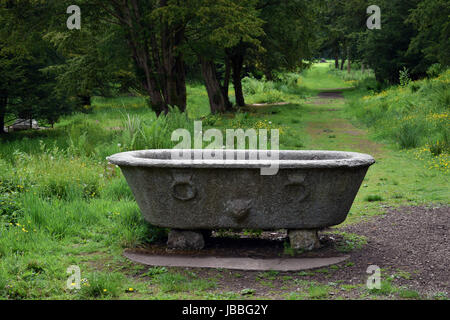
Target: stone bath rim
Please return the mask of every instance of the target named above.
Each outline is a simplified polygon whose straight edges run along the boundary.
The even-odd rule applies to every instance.
[[[170,149],[151,149],[149,150],[130,151],[115,154],[106,158],[111,163],[120,166],[145,167],[190,168],[227,168],[258,169],[265,166],[273,166],[276,162],[280,168],[303,168],[307,169],[316,168],[346,168],[366,166],[367,167],[375,163],[375,159],[370,155],[362,153],[342,151],[310,150],[268,150],[270,155],[271,152],[278,152],[279,156],[277,159],[272,159],[260,158],[259,155],[267,156],[267,150],[231,150],[235,153],[246,153],[246,160],[227,159],[221,160],[172,160],[171,157],[172,152],[180,152],[184,150]],[[192,156],[195,152],[202,154],[213,151],[206,149],[185,149],[184,152],[191,152]],[[259,160],[248,160],[248,155],[257,153]],[[218,151],[228,152],[229,150],[219,150]]]

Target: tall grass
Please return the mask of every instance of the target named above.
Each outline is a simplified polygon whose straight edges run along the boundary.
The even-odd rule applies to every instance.
[[[165,115],[163,114],[158,117],[150,119],[144,119],[136,115],[131,115],[127,114],[123,122],[124,132],[122,139],[124,148],[128,150],[151,149],[165,149],[172,148],[175,144],[171,139],[172,132],[177,129],[186,129],[193,133],[193,122],[187,118],[185,113],[180,112],[178,108],[170,108],[169,114]]]
[[[242,80],[243,90],[246,97],[246,101],[251,104],[254,103],[266,103],[289,102],[296,102],[300,99],[304,98],[306,93],[298,84],[299,84],[300,75],[296,73],[285,73],[279,75],[277,81],[267,81],[264,79],[257,79],[250,77],[246,77]]]
[[[378,136],[396,143],[401,149],[408,149],[426,146],[433,149],[435,153],[450,152],[450,115],[449,111],[450,101],[450,69],[435,78],[413,81],[403,86],[391,87],[379,93],[368,95],[360,99],[353,99],[350,104],[350,112],[366,125],[374,130]]]
[[[363,81],[367,79],[374,78],[374,73],[371,69],[367,69],[363,71],[361,69],[357,69],[353,68],[349,73],[347,70],[343,70],[337,69],[330,65],[330,68],[329,73],[330,73],[342,79],[346,82],[348,83],[352,83],[356,85]]]
[[[339,88],[350,88],[354,87],[354,83],[344,81],[340,75],[341,74],[336,74],[331,71],[332,69],[331,63],[319,63],[313,65],[312,68],[306,70],[302,73],[300,78],[298,79],[297,84],[304,90],[310,90],[316,93],[321,90],[327,90]]]
[[[156,116],[146,105],[142,98],[94,98],[93,103],[94,107],[91,113],[66,116],[50,130],[11,133],[1,140],[0,149],[0,298],[14,299],[53,298],[98,298],[116,296],[123,292],[127,280],[119,277],[109,277],[92,266],[92,258],[86,258],[89,252],[102,252],[119,256],[123,247],[132,247],[148,241],[153,241],[166,235],[166,229],[153,227],[145,222],[128,185],[117,167],[107,163],[106,156],[122,151],[153,148],[171,148],[178,142],[171,142],[172,131],[182,128],[193,132],[193,122],[196,117],[202,117],[205,129],[214,126],[222,129],[239,127],[248,128],[272,128],[268,121],[251,119],[247,113],[238,113],[235,117],[228,115],[208,115],[208,100],[205,89],[199,85],[188,88],[203,93],[188,100],[188,116],[173,107],[167,115]],[[85,287],[76,294],[65,289],[67,276],[66,268],[73,264],[80,265],[91,287]]]

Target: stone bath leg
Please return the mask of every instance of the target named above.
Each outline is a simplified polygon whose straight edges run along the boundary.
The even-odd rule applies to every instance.
[[[318,230],[312,229],[306,229],[302,230],[288,230],[288,234],[290,241],[291,248],[301,250],[309,251],[320,248],[320,244],[318,234]]]
[[[176,230],[174,229],[169,232],[167,244],[168,248],[173,249],[196,250],[200,250],[204,248],[205,242],[203,237],[202,232],[182,230]]]

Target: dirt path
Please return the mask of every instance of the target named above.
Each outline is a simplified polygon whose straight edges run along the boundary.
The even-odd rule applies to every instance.
[[[396,269],[402,276],[398,276],[395,280],[398,285],[405,285],[425,295],[441,292],[448,294],[450,290],[448,268],[450,260],[450,241],[449,237],[450,207],[444,206],[434,208],[413,206],[387,210],[387,215],[373,218],[366,222],[347,226],[339,230],[367,237],[368,244],[362,249],[352,253],[350,258],[355,264],[353,268],[342,269],[333,275],[334,280],[361,281],[368,276],[363,273],[369,264],[375,264],[394,274]],[[353,126],[351,122],[344,117],[343,108],[345,101],[341,91],[327,91],[319,93],[317,97],[310,99],[312,103],[309,107],[306,130],[310,137],[310,148],[319,148],[362,152],[372,154],[377,160],[387,155],[387,147],[382,144],[369,140],[367,131]]]
[[[314,149],[328,149],[369,153],[374,156],[378,156],[383,152],[384,146],[368,139],[366,131],[355,126],[343,116],[343,108],[345,101],[341,91],[324,91],[319,93],[317,97],[311,98],[307,103],[309,106],[309,114],[306,119],[307,123],[306,131],[309,135],[311,140],[309,145]]]

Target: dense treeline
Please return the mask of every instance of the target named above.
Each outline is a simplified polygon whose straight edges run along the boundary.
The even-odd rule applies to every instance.
[[[373,2],[362,0],[326,0],[320,10],[319,19],[322,28],[319,36],[321,52],[331,58],[335,59],[335,67],[343,70],[345,61],[349,70],[353,61],[357,61],[362,68],[368,66],[374,70],[378,82],[392,84],[399,82],[399,72],[406,68],[413,80],[426,76],[428,69],[435,63],[434,69],[443,69],[450,64],[450,23],[448,18],[450,14],[450,3],[445,0],[399,0],[395,1],[381,0],[376,3],[381,8],[381,29],[369,30],[366,25],[367,17],[366,10]]]
[[[212,113],[231,111],[246,104],[241,81],[248,73],[275,81],[279,72],[299,70],[307,66],[306,62],[320,56],[335,59],[336,68],[351,68],[353,62],[358,62],[358,66],[372,68],[379,82],[396,83],[400,70],[407,69],[412,78],[424,77],[431,65],[436,71],[449,65],[450,46],[449,3],[444,0],[420,0],[378,1],[382,11],[380,30],[368,30],[366,26],[368,0],[188,0],[184,1],[170,0],[80,0],[75,2],[81,9],[81,29],[68,30],[66,22],[69,16],[66,11],[73,1],[2,0],[0,8],[0,133],[8,116],[28,119],[38,118],[52,124],[64,113],[89,110],[92,96],[109,96],[132,93],[146,96],[150,107],[158,114],[168,113],[170,106],[176,106],[183,112],[186,108],[186,82],[192,72],[201,75],[205,84]],[[230,102],[229,89],[232,84],[234,88],[236,107]]]

